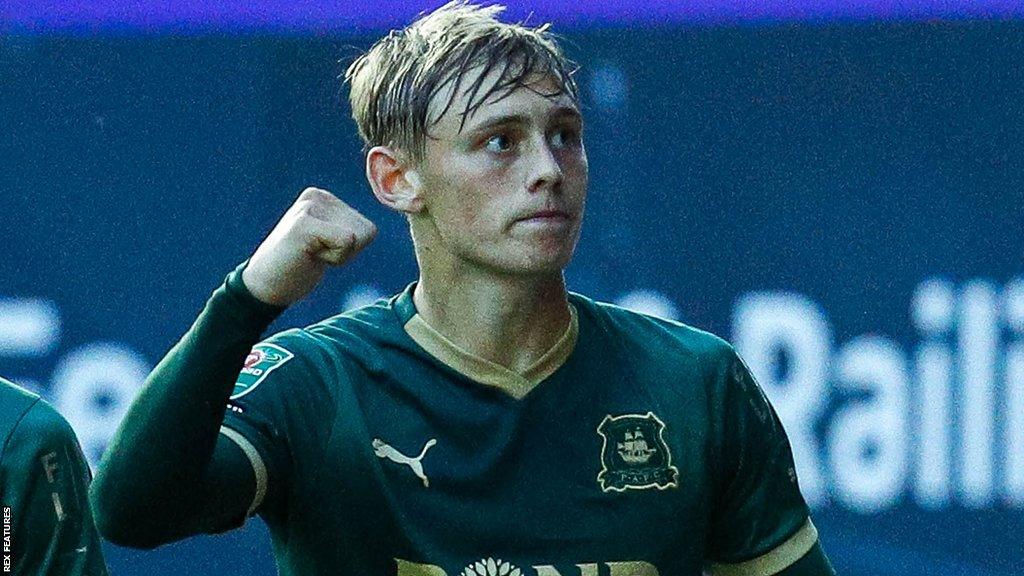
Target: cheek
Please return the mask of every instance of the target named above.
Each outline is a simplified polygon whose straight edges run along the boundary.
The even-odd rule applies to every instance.
[[[509,176],[506,169],[483,168],[479,166],[469,167],[462,166],[461,169],[453,169],[439,182],[438,193],[434,200],[434,214],[438,227],[442,229],[446,236],[477,237],[492,236],[496,229],[500,228],[506,218],[510,203],[503,199],[502,191]]]
[[[584,152],[566,152],[562,158],[560,163],[562,168],[564,178],[569,185],[584,189],[580,192],[584,192],[588,179],[588,161]]]
[[[483,160],[473,164],[473,170],[467,170],[468,193],[471,198],[471,203],[475,205],[478,210],[487,210],[493,215],[494,209],[508,208],[511,204],[515,194],[522,184],[523,172],[523,167],[514,162],[499,162],[491,160]],[[480,215],[485,219],[491,219],[486,212]]]

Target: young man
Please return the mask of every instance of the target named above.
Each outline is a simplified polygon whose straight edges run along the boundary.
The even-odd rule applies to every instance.
[[[248,262],[228,277],[189,332],[155,369],[106,455],[93,492],[102,533],[121,544],[148,548],[196,533],[229,530],[258,512],[269,526],[281,574],[544,576],[747,574],[831,575],[799,491],[786,436],[768,402],[727,343],[689,327],[602,304],[566,291],[563,275],[579,236],[588,181],[577,92],[568,64],[545,30],[498,23],[498,7],[479,8],[455,2],[381,40],[349,69],[353,115],[367,144],[366,173],[377,200],[408,217],[420,271],[419,280],[388,300],[259,342],[262,333],[281,310],[311,292],[328,266],[345,264],[374,238],[375,226],[330,193],[311,188],[304,191]]]
[[[0,499],[3,522],[0,573],[30,576],[105,576],[107,572],[102,553],[101,543],[92,520],[87,497],[88,484],[91,474],[73,431],[64,418],[38,396],[0,378]]]

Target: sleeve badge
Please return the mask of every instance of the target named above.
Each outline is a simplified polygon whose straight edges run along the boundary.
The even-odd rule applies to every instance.
[[[247,356],[237,379],[230,399],[235,400],[247,394],[256,388],[274,370],[278,368],[294,357],[294,354],[280,346],[268,343],[260,343],[255,346]]]

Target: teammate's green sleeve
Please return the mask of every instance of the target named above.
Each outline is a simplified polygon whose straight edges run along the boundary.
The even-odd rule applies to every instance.
[[[247,457],[236,444],[219,434],[227,402],[248,352],[283,309],[260,302],[243,286],[240,265],[215,292],[192,327],[151,372],[104,455],[91,490],[96,521],[102,535],[116,543],[130,547],[150,548],[198,533],[220,531],[243,523],[256,490],[255,474]]]
[[[36,398],[15,422],[4,423],[11,428],[0,454],[0,498],[3,508],[4,527],[10,530],[10,550],[6,549],[7,540],[5,536],[3,573],[28,576],[106,576],[107,570],[103,560],[101,544],[91,517],[87,497],[90,472],[73,431],[63,417],[41,399]],[[0,386],[9,386],[1,381]]]

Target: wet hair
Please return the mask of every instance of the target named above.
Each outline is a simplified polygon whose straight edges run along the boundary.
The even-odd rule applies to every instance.
[[[460,91],[468,96],[465,108],[461,111],[460,130],[471,115],[490,97],[503,98],[522,87],[536,91],[533,85],[541,78],[551,78],[558,89],[547,98],[565,94],[578,104],[578,88],[573,77],[577,66],[565,57],[546,24],[533,28],[520,24],[502,23],[495,18],[505,9],[499,5],[479,6],[456,0],[422,16],[404,29],[391,31],[351,64],[344,75],[349,86],[352,114],[366,148],[384,144],[406,151],[414,161],[422,160],[429,128],[450,110]],[[455,86],[438,115],[429,118],[429,107],[441,90],[450,85]],[[485,79],[494,72],[498,72],[497,81],[482,90]],[[470,84],[462,86],[468,72],[482,70]]]

